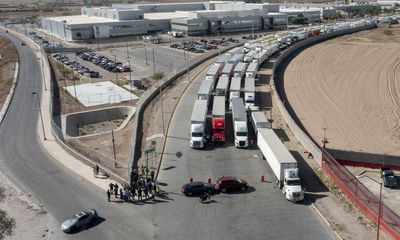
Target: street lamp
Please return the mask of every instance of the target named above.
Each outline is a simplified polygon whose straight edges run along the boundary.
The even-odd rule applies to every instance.
[[[382,198],[382,182],[378,182],[378,181],[366,175],[359,175],[355,177],[358,179],[364,177],[366,177],[378,184],[380,185],[379,201],[378,218],[377,231],[377,235],[376,239],[379,240],[380,225],[381,215]]]
[[[41,120],[42,129],[44,138],[44,140],[47,140],[45,133],[44,124],[42,115],[41,110],[40,100],[38,95],[37,92],[32,92],[32,94],[36,96],[39,108],[39,112]]]

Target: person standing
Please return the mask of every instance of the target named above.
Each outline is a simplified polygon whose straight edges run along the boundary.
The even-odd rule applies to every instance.
[[[94,178],[96,178],[97,177],[96,170],[95,166],[94,168],[93,166],[93,170]]]
[[[113,193],[114,184],[110,182],[109,187],[111,188],[109,189],[111,194]]]
[[[140,186],[138,189],[138,200],[142,200],[142,189]]]
[[[95,172],[96,176],[99,175],[99,167],[96,163],[95,167],[95,171],[96,173]]]
[[[153,182],[154,182],[155,173],[154,170],[151,170],[150,175],[152,183]]]
[[[117,182],[114,186],[114,194],[116,198],[118,195],[118,185]]]
[[[123,192],[122,188],[119,189],[120,194],[120,198],[122,201],[123,197]]]
[[[149,195],[148,194],[148,188],[146,185],[144,188],[144,193],[145,199],[148,199]]]
[[[111,194],[110,190],[107,190],[106,195],[107,193],[107,199],[109,203],[110,201]]]

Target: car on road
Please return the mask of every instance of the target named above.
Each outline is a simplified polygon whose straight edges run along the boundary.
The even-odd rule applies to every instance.
[[[204,193],[213,193],[215,192],[215,188],[214,184],[210,184],[202,182],[190,182],[192,183],[187,183],[183,185],[181,190],[184,195],[189,196],[195,196],[204,195]]]
[[[21,46],[25,46],[26,45],[25,42],[21,42],[20,44]]]
[[[66,233],[70,233],[74,231],[78,231],[82,230],[86,228],[88,224],[95,220],[98,216],[98,215],[95,209],[89,209],[91,210],[82,211],[78,213],[77,213],[70,218],[65,221],[61,224],[61,230]]]
[[[215,185],[215,189],[218,191],[225,192],[223,193],[230,191],[236,191],[241,190],[239,191],[244,191],[249,187],[247,182],[245,180],[238,178],[230,176],[223,176],[219,178],[218,178]]]
[[[397,187],[397,178],[394,173],[390,168],[381,168],[381,175],[384,187],[388,187],[393,188]]]

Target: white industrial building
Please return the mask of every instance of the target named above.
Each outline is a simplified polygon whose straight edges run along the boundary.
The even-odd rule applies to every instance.
[[[171,31],[181,31],[188,35],[203,35],[233,32],[252,31],[286,28],[292,18],[299,16],[307,18],[309,22],[319,21],[324,16],[334,11],[354,7],[349,5],[344,6],[322,7],[300,5],[288,7],[277,4],[261,3],[249,3],[230,1],[211,1],[209,2],[179,3],[145,4],[114,4],[110,7],[81,7],[81,15],[77,16],[45,17],[41,19],[41,27],[52,35],[71,41],[135,35],[143,35]]]

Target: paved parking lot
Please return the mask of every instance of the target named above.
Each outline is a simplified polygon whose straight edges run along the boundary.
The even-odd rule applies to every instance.
[[[129,60],[132,68],[132,79],[148,78],[153,75],[153,55],[152,53],[154,48],[155,72],[170,73],[175,73],[179,67],[185,64],[185,60],[183,51],[178,51],[162,45],[146,45],[147,59],[147,65],[146,62],[146,58],[145,47],[130,47],[128,52],[126,47],[116,48],[112,48],[111,51],[109,50],[98,52],[107,56],[111,59],[117,59],[117,61],[128,64]],[[189,60],[199,54],[188,53],[188,58]],[[129,80],[129,73],[123,73],[124,77]]]

